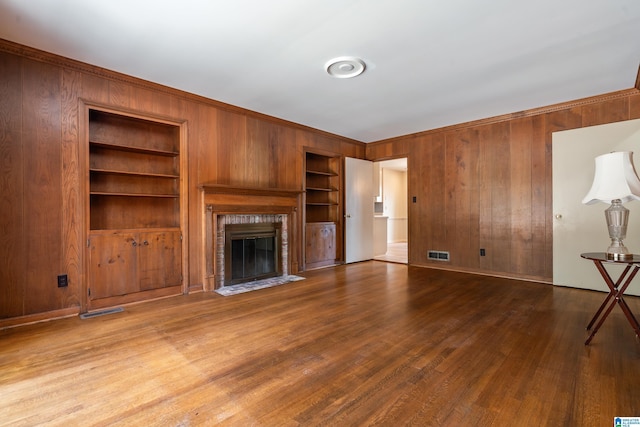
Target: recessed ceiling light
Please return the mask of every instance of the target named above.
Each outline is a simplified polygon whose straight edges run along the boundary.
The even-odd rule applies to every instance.
[[[365,63],[361,59],[354,57],[339,57],[328,61],[325,65],[326,72],[330,75],[337,78],[350,78],[355,77],[363,73],[366,67]]]

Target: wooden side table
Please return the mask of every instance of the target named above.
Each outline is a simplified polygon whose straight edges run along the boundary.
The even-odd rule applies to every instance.
[[[627,304],[624,300],[623,295],[625,291],[640,269],[640,255],[633,255],[633,258],[626,260],[616,260],[608,259],[606,253],[600,252],[595,253],[582,253],[581,258],[592,260],[610,290],[607,296],[588,325],[586,329],[590,331],[596,321],[597,323],[591,332],[584,345],[588,345],[605,320],[611,312],[616,304],[619,305],[635,332],[637,337],[640,337],[640,325]],[[626,264],[625,268],[617,280],[614,282],[609,274],[602,264],[605,263]]]

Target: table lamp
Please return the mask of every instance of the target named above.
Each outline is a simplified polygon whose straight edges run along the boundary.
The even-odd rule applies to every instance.
[[[586,204],[593,204],[597,202],[602,202],[612,204],[604,211],[611,243],[606,252],[607,258],[614,260],[628,260],[634,257],[624,245],[623,240],[626,236],[629,212],[622,204],[632,200],[640,200],[640,181],[634,169],[632,158],[633,152],[613,152],[595,157],[595,174],[592,187],[581,203]]]

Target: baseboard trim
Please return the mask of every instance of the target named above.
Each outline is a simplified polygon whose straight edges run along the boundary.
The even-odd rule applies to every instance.
[[[80,307],[78,306],[68,308],[23,316],[19,316],[5,319],[0,319],[0,330],[20,326],[68,317],[77,316],[80,312]]]

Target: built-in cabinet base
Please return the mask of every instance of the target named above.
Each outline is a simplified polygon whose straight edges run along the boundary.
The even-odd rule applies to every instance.
[[[337,241],[336,236],[336,224],[332,222],[320,222],[318,223],[308,223],[305,230],[306,240],[306,246],[305,250],[306,256],[306,268],[311,269],[336,264],[336,245]]]

